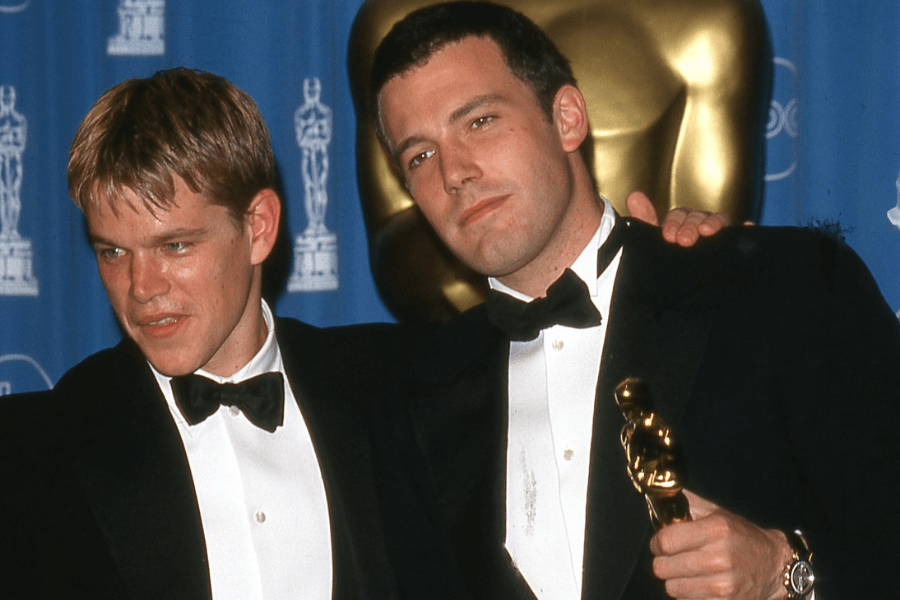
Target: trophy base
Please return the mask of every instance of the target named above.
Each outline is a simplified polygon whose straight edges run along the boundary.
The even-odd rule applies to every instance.
[[[159,56],[165,54],[165,46],[164,41],[158,40],[139,40],[115,38],[111,38],[108,43],[107,52],[108,56]]]
[[[0,239],[0,295],[15,296],[37,296],[39,292],[38,283],[32,272],[33,256],[30,241],[22,238],[14,239]]]
[[[315,232],[305,232],[295,239],[294,256],[294,272],[288,283],[288,292],[311,292],[336,290],[339,286],[338,269],[337,236],[327,230]]]

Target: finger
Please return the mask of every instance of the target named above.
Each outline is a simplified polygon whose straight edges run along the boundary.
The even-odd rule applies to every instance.
[[[656,556],[671,556],[686,552],[693,552],[719,538],[722,534],[721,523],[715,522],[723,519],[708,519],[711,515],[727,516],[727,513],[714,503],[686,489],[682,491],[687,498],[693,521],[675,523],[665,526],[650,539],[650,551]]]
[[[706,211],[697,211],[683,208],[687,212],[678,220],[671,220],[667,219],[663,226],[664,230],[664,235],[668,241],[675,242],[685,247],[692,246],[700,237],[713,235],[730,225],[730,219],[725,213],[710,213]],[[676,230],[675,226],[676,222],[678,226]],[[665,230],[668,225],[669,229]]]
[[[677,241],[678,232],[684,227],[690,217],[692,210],[685,208],[677,208],[670,210],[666,215],[662,227],[663,236],[666,241],[673,243]],[[697,226],[688,224],[688,229]]]
[[[734,596],[735,588],[734,582],[726,576],[718,575],[670,579],[664,580],[666,593],[673,598],[680,600],[690,600],[699,599],[712,600],[732,598]]]
[[[635,218],[654,226],[659,225],[658,217],[654,207],[648,196],[640,191],[632,191],[626,198],[626,206],[630,215]]]
[[[703,546],[707,541],[702,524],[698,525],[696,521],[690,522],[680,522],[667,525],[657,532],[650,540],[650,549],[654,556],[674,556],[682,553],[695,551]]]
[[[698,226],[698,230],[701,235],[706,236],[713,235],[725,227],[730,226],[730,220],[728,216],[723,213],[712,213],[702,220]]]
[[[709,214],[702,211],[689,211],[673,235],[674,240],[680,245],[685,247],[692,246],[699,239],[700,235],[699,229],[702,223],[708,218]]]
[[[715,557],[714,548],[703,546],[698,548],[672,555],[657,556],[653,559],[652,568],[655,575],[659,578],[665,580],[706,576],[717,574],[726,571],[724,561]]]

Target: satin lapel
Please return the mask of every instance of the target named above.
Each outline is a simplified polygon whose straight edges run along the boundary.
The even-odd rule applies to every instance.
[[[104,355],[93,368],[82,372],[82,381],[62,386],[63,393],[72,395],[74,435],[78,436],[73,445],[73,468],[124,580],[134,598],[181,598],[194,600],[211,596],[204,538],[189,468],[180,438],[156,383],[142,356],[125,342]]]
[[[696,374],[719,293],[716,285],[699,285],[691,273],[687,273],[679,266],[688,252],[663,243],[657,230],[629,222],[623,255],[616,280],[596,399],[588,495],[583,599],[621,598],[632,576],[651,575],[634,571],[652,533],[645,503],[628,479],[619,436],[624,420],[613,399],[614,389],[622,379],[632,376],[644,379],[654,399],[657,410],[676,431]],[[707,283],[715,280],[714,264],[700,277]]]

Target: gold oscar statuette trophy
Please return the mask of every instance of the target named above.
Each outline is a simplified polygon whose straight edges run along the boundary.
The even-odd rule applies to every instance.
[[[626,378],[615,389],[615,399],[626,421],[621,433],[621,442],[626,456],[628,473],[634,486],[645,498],[652,523],[657,530],[672,523],[691,520],[688,502],[683,492],[685,474],[683,452],[672,431],[660,416],[653,411],[652,401],[646,386],[640,379]]]

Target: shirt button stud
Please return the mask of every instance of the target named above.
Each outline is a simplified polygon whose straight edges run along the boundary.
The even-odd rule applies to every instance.
[[[266,518],[266,517],[265,513],[261,510],[259,510],[254,514],[254,518],[256,522],[261,524],[265,522]]]
[[[564,345],[563,341],[561,340],[554,340],[552,343],[552,347],[553,349],[558,351],[563,349]]]
[[[566,449],[563,453],[563,458],[567,461],[569,461],[573,459],[574,455],[574,451],[570,449]]]

